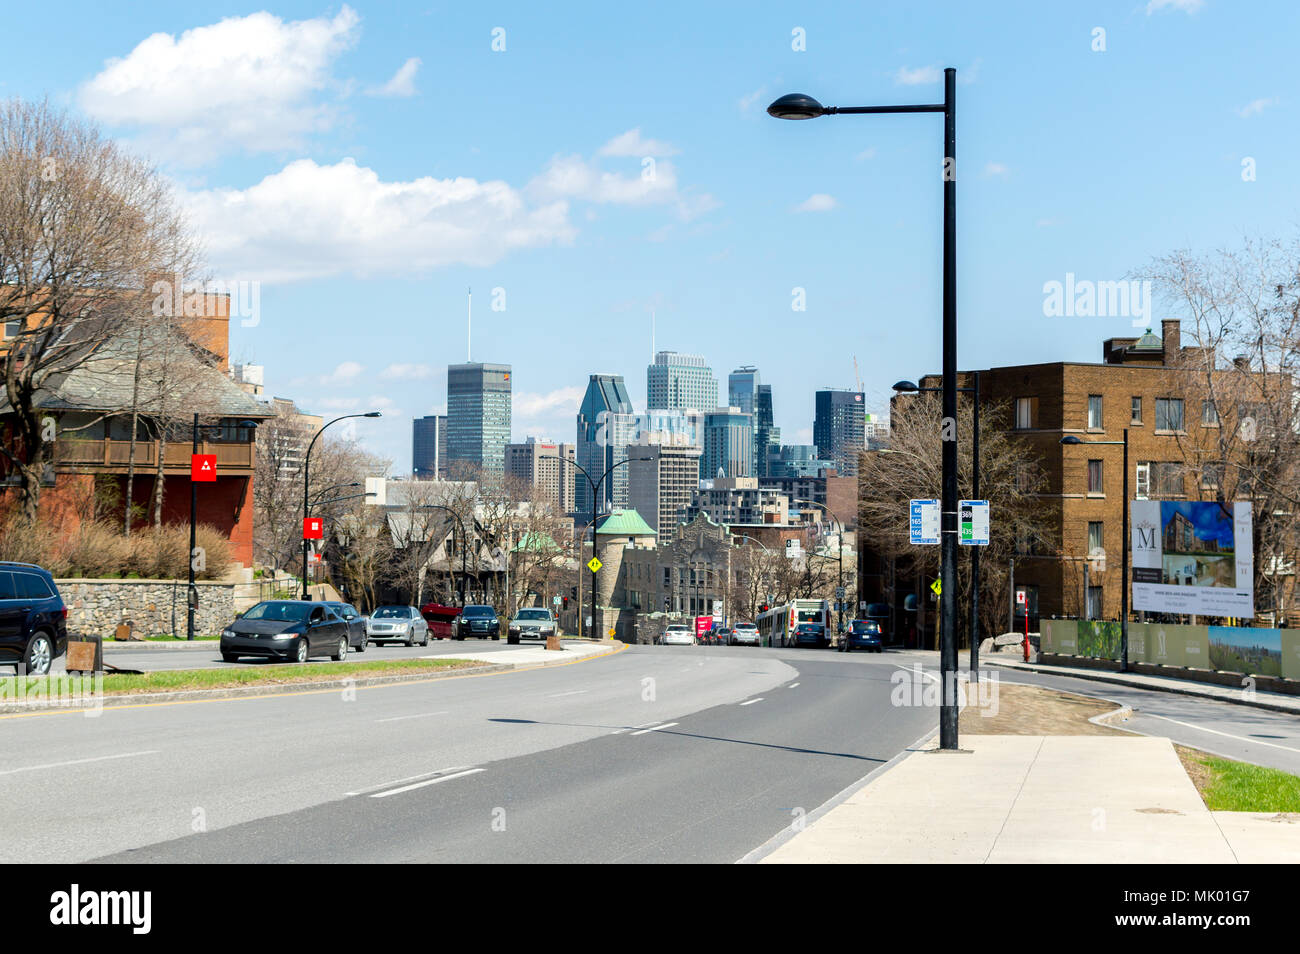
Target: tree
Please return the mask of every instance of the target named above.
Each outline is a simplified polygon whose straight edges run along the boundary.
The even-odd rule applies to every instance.
[[[156,170],[101,136],[96,127],[40,104],[13,99],[0,103],[0,323],[16,322],[17,335],[7,340],[0,362],[11,429],[7,440],[0,440],[0,453],[17,476],[21,509],[29,523],[36,520],[43,474],[55,435],[39,406],[40,392],[53,377],[69,372],[87,360],[111,331],[125,329],[148,309],[149,288],[159,277],[191,276],[197,269],[195,247],[168,183]]]

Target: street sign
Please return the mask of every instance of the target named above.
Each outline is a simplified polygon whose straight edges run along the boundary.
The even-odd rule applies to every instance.
[[[835,591],[835,595],[837,600],[844,600],[846,593],[846,589],[842,586],[837,586]]]
[[[594,575],[603,565],[597,557],[593,556],[593,557],[586,565]]]
[[[910,517],[909,521],[910,543],[914,545],[938,545],[940,541],[940,501],[932,499],[912,499],[910,503]]]
[[[964,545],[988,546],[990,541],[990,515],[989,502],[985,500],[960,500],[958,505],[959,521],[959,544]]]
[[[304,519],[303,526],[303,538],[307,540],[318,539],[323,539],[323,519],[309,517]]]
[[[215,454],[191,454],[191,480],[197,482],[215,482],[217,478],[217,460]]]
[[[942,587],[941,578],[936,578],[929,587],[936,596],[940,596]]]
[[[1027,595],[1025,591],[1021,590],[1016,592],[1016,605],[1023,606],[1027,605]]]
[[[553,597],[552,602],[554,606],[561,606],[561,597],[557,595]]]

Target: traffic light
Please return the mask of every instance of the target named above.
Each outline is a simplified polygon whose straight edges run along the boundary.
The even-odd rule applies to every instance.
[[[760,612],[765,612],[769,611],[770,607],[767,603],[762,603],[759,608]]]
[[[669,596],[664,596],[664,612],[669,612],[671,605],[671,600]]]
[[[575,601],[577,598],[577,589],[576,585],[571,588],[571,596]]]
[[[567,596],[562,596],[563,609],[567,610],[570,598]]]

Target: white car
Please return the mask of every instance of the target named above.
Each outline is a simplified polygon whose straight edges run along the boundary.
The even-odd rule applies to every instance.
[[[376,608],[369,616],[366,623],[366,642],[380,645],[390,642],[402,642],[409,646],[419,645],[427,647],[429,640],[429,626],[415,606],[386,605]]]
[[[734,625],[729,640],[729,645],[745,645],[760,646],[762,642],[756,625],[752,623],[741,622]]]
[[[692,628],[685,624],[669,624],[662,637],[662,645],[697,645],[697,640]]]

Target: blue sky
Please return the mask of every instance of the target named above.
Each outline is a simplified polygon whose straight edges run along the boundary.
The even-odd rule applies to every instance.
[[[938,369],[941,121],[937,116],[831,117],[805,123],[775,122],[763,110],[777,94],[800,90],[837,105],[939,101],[939,67],[958,68],[959,357],[964,368],[1054,360],[1098,360],[1102,338],[1133,333],[1130,318],[1045,318],[1043,283],[1066,279],[1115,280],[1176,247],[1210,250],[1252,235],[1293,235],[1300,151],[1293,63],[1300,9],[1295,3],[1156,0],[1150,3],[841,3],[469,4],[423,3],[132,4],[129,16],[89,3],[20,4],[5,15],[9,37],[44,37],[58,23],[57,51],[39,42],[8,44],[0,95],[47,96],[153,157],[174,181],[206,239],[215,276],[261,283],[260,323],[232,329],[232,357],[265,365],[268,390],[321,414],[379,407],[386,417],[357,426],[357,437],[408,470],[411,418],[445,406],[445,364],[465,359],[465,288],[475,288],[474,359],[514,364],[515,434],[573,439],[575,413],[589,371],[621,371],[640,410],[654,309],[659,347],[705,353],[723,384],[730,368],[754,363],[774,389],[775,414],[787,442],[809,442],[815,388],[853,385],[856,354],[870,407],[886,410],[890,383]],[[792,312],[792,289],[805,289],[807,311]],[[1254,159],[1256,179],[1242,181],[1244,158]],[[505,310],[491,311],[493,289],[503,289]]]

